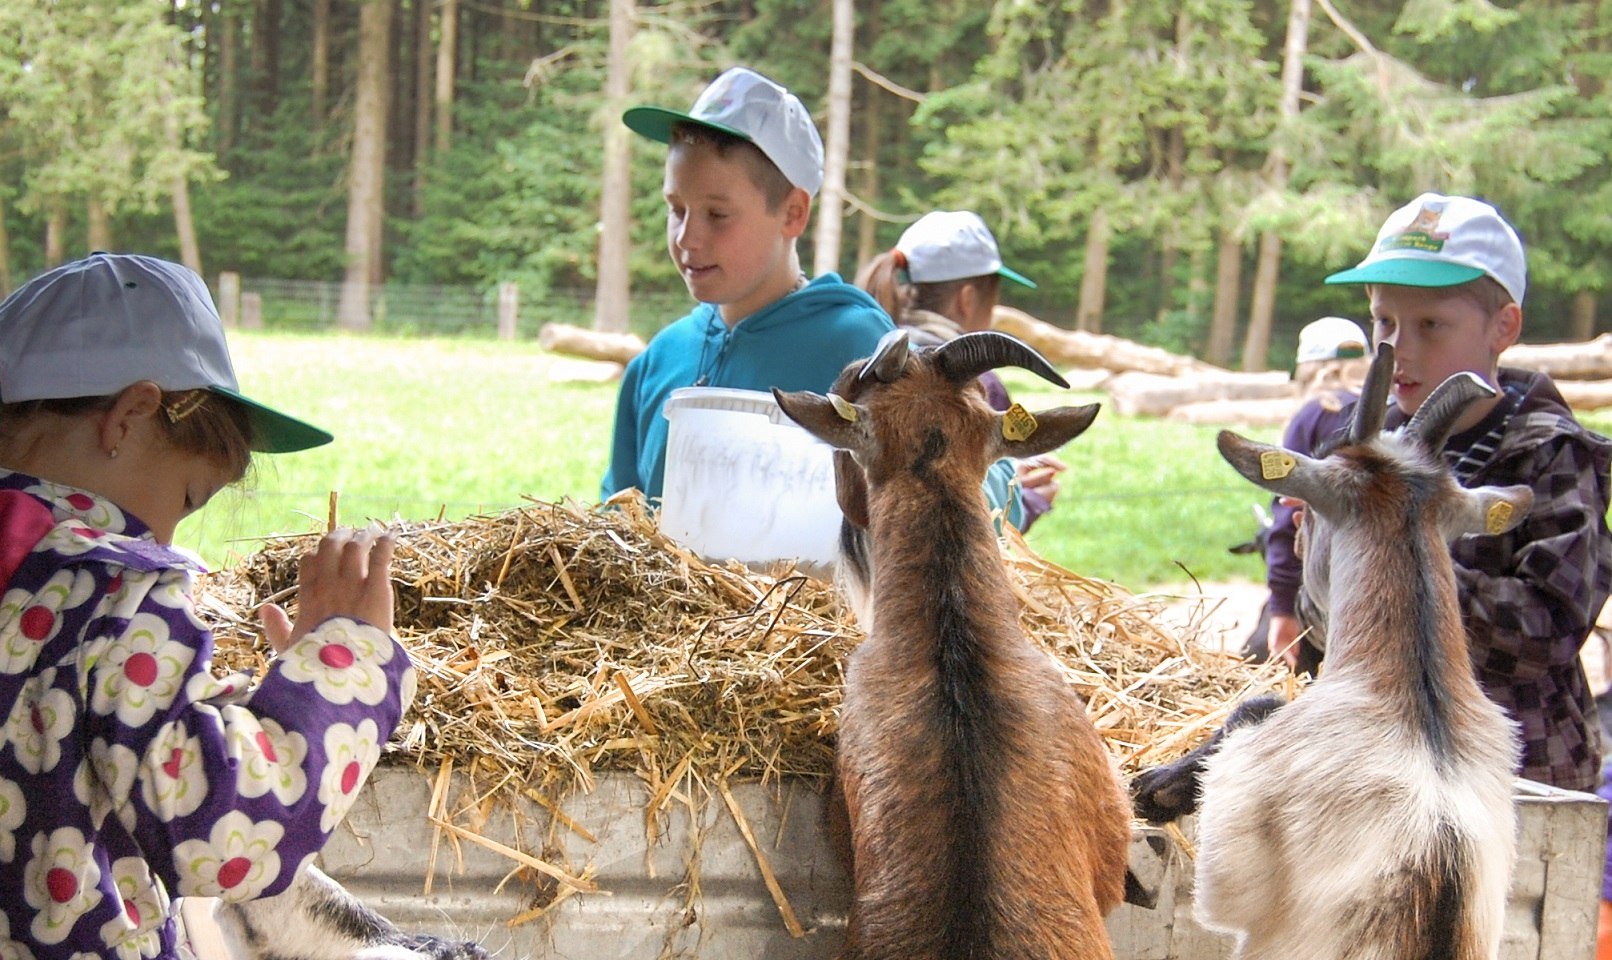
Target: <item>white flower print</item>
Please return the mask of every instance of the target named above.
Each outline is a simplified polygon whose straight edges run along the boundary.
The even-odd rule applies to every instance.
[[[8,917],[4,912],[0,912],[0,960],[36,960],[27,946],[12,939]]]
[[[121,912],[101,926],[101,940],[113,949],[120,960],[138,960],[155,957],[161,950],[160,933],[168,914],[168,898],[162,886],[153,879],[144,860],[135,856],[117,859],[110,868],[117,894],[121,900]]]
[[[186,672],[194,658],[196,652],[185,644],[172,641],[167,623],[157,616],[142,612],[132,617],[123,635],[102,654],[95,672],[96,684],[91,702],[92,709],[103,715],[115,711],[119,721],[131,727],[142,726],[171,704],[181,690]]]
[[[76,718],[76,705],[73,697],[65,691],[53,687],[58,670],[50,667],[26,682],[11,710],[5,729],[5,739],[11,743],[16,761],[31,774],[52,771],[61,759],[61,741],[72,732]]]
[[[92,526],[114,532],[120,532],[127,528],[123,512],[108,500],[73,487],[42,479],[38,484],[28,487],[26,491],[57,502],[58,506],[73,513]]]
[[[356,799],[360,788],[379,760],[381,749],[378,727],[373,720],[365,719],[355,727],[345,724],[334,724],[325,731],[324,744],[327,761],[321,775],[318,797],[324,807],[320,822],[321,831],[332,831],[344,818]]]
[[[139,759],[133,750],[120,744],[110,744],[97,739],[92,741],[90,761],[82,764],[74,781],[75,793],[80,801],[90,809],[92,826],[99,831],[108,814],[115,810],[124,829],[133,832],[137,813],[130,801],[139,767]]]
[[[0,777],[0,862],[11,862],[15,856],[15,831],[22,824],[26,811],[26,801],[21,789],[15,782]],[[4,923],[4,917],[0,914],[0,923]]]
[[[191,839],[178,844],[174,851],[174,861],[179,874],[179,893],[183,896],[212,896],[231,902],[239,902],[255,898],[280,876],[280,860],[276,848],[285,833],[281,825],[272,821],[254,822],[241,811],[231,811],[214,823],[208,840]]]
[[[303,767],[308,751],[307,740],[301,733],[286,730],[274,719],[257,717],[242,707],[225,707],[221,712],[225,722],[231,757],[237,761],[237,788],[242,797],[255,798],[272,791],[276,799],[285,805],[293,805],[307,790],[307,777]]]
[[[164,823],[196,811],[208,795],[209,787],[202,759],[200,738],[191,735],[185,724],[175,721],[163,726],[153,739],[145,757],[140,778],[143,801]],[[206,712],[212,708],[200,707],[198,712]]]
[[[322,697],[334,704],[343,705],[356,701],[369,706],[379,705],[385,699],[387,684],[381,666],[391,660],[394,652],[391,637],[379,630],[344,618],[326,622],[282,654],[278,662],[283,673],[289,680],[313,684]]]
[[[41,647],[58,633],[62,622],[61,614],[86,602],[95,592],[95,578],[86,571],[62,570],[53,575],[47,583],[36,591],[21,589],[7,591],[0,601],[0,673],[22,673],[33,667]]]
[[[29,930],[36,941],[50,945],[61,943],[70,933],[78,918],[99,904],[103,896],[98,888],[101,872],[94,858],[92,849],[81,832],[71,827],[63,827],[46,834],[36,834],[32,842],[32,856],[24,870],[24,895],[29,905],[37,911]]]
[[[232,673],[217,678],[206,668],[192,675],[187,683],[185,696],[188,701],[198,703],[207,702],[220,707],[228,704],[244,702],[249,696],[252,677],[249,673]]]
[[[200,619],[195,610],[193,594],[194,590],[194,576],[190,571],[181,569],[170,569],[162,572],[147,594],[148,599],[166,608],[183,611],[192,624],[202,631],[209,627]]]

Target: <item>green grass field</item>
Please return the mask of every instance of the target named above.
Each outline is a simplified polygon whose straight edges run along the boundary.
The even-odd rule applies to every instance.
[[[555,359],[533,344],[467,339],[393,339],[234,332],[230,343],[244,392],[335,432],[336,443],[312,452],[260,457],[244,488],[223,492],[207,508],[181,525],[176,540],[220,566],[258,548],[258,537],[323,529],[330,491],[339,491],[339,521],[352,525],[370,519],[460,517],[519,506],[525,497],[596,502],[610,435],[616,385],[552,384],[546,374]],[[1182,426],[1147,418],[1120,418],[1105,410],[1090,430],[1059,454],[1070,465],[1056,509],[1034,526],[1028,539],[1041,553],[1072,570],[1137,589],[1202,580],[1259,579],[1263,574],[1258,558],[1228,555],[1226,548],[1255,532],[1250,506],[1267,499],[1225,465],[1214,448],[1215,428]],[[1032,409],[1102,398],[1054,391],[1030,376],[1011,370],[1006,379],[1016,398]],[[1603,433],[1612,427],[1612,415],[1588,418]],[[1279,430],[1264,427],[1251,435],[1273,441]]]

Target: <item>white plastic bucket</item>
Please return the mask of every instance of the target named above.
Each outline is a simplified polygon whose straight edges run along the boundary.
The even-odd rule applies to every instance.
[[[835,498],[831,448],[789,420],[769,393],[737,389],[688,387],[674,390],[662,409],[669,422],[668,448],[659,523],[662,530],[700,555],[713,560],[734,559],[759,568],[780,560],[796,560],[806,572],[822,575],[831,569],[836,555],[840,513]]]

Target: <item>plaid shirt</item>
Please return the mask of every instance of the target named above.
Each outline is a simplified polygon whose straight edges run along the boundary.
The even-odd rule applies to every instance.
[[[1579,653],[1612,587],[1612,539],[1606,523],[1612,443],[1578,424],[1548,376],[1502,367],[1499,379],[1508,396],[1482,423],[1450,439],[1443,454],[1464,487],[1526,485],[1534,491],[1534,506],[1523,523],[1503,536],[1462,536],[1451,547],[1475,672],[1485,692],[1519,723],[1523,748],[1522,777],[1561,787],[1591,792],[1599,782],[1600,730]],[[1391,408],[1389,427],[1403,419]]]

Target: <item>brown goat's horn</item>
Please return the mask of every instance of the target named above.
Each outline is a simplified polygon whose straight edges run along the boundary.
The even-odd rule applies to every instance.
[[[1441,450],[1459,416],[1472,402],[1495,396],[1497,392],[1478,376],[1468,371],[1452,375],[1436,387],[1412,417],[1406,428],[1406,434],[1420,444],[1427,451],[1436,453]]]
[[[1386,414],[1387,402],[1393,379],[1394,361],[1394,350],[1390,343],[1380,343],[1366,375],[1347,436],[1348,442],[1352,444],[1366,442],[1376,437],[1381,430]]]
[[[858,380],[865,382],[871,377],[882,383],[892,383],[904,375],[909,355],[909,342],[907,330],[896,329],[886,333],[880,340],[875,351],[858,373]]]
[[[1006,366],[1016,366],[1028,370],[1061,387],[1068,388],[1069,384],[1045,358],[1032,348],[1014,337],[996,331],[981,331],[963,335],[936,348],[935,355],[940,370],[952,383],[964,383],[987,371]]]

